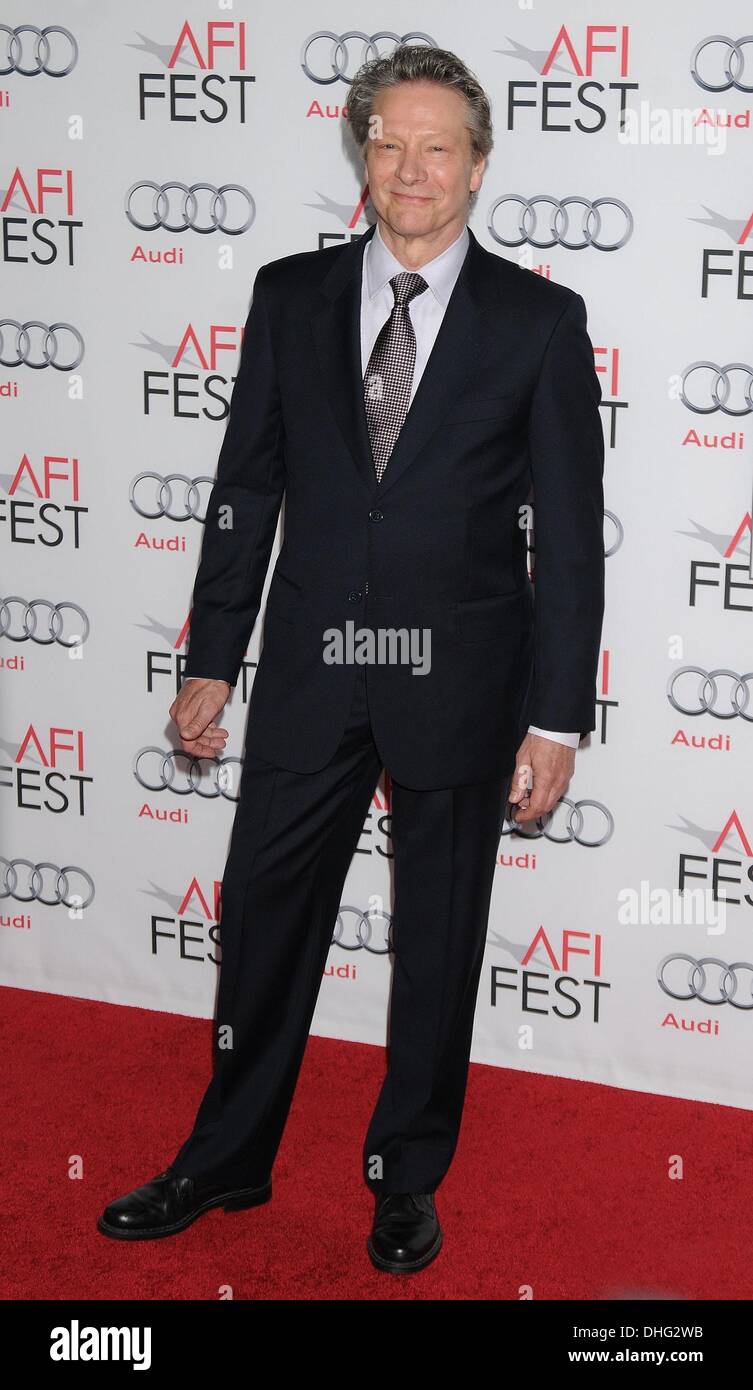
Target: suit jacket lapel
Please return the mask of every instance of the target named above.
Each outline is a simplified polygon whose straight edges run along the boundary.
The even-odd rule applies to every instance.
[[[359,240],[349,243],[320,287],[327,301],[312,317],[311,324],[326,391],[340,428],[358,470],[372,497],[381,496],[398,480],[434,432],[470,376],[476,362],[484,304],[483,291],[483,251],[469,227],[469,248],[449,300],[437,337],[381,482],[377,483],[365,412],[360,343],[361,286],[364,248],[375,232],[375,224]]]

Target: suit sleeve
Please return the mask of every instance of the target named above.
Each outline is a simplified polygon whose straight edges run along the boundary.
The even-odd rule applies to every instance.
[[[604,439],[599,409],[602,393],[594,364],[593,347],[587,331],[586,305],[580,294],[573,294],[554,327],[546,348],[532,400],[529,427],[529,448],[534,497],[534,658],[529,723],[544,728],[586,731],[596,728],[596,683],[604,607],[603,479]]]
[[[284,453],[281,405],[271,336],[265,270],[263,266],[256,276],[229,413],[229,419],[218,460],[216,480],[209,497],[201,556],[194,585],[189,649],[184,675],[210,676],[235,685],[258,612],[285,486]]]

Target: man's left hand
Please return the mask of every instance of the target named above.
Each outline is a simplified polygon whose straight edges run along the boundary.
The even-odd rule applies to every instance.
[[[527,734],[518,751],[508,800],[516,808],[511,815],[515,824],[531,821],[551,811],[564,793],[573,774],[577,750],[559,742],[534,734]],[[527,771],[530,767],[533,774],[533,790],[526,790]]]

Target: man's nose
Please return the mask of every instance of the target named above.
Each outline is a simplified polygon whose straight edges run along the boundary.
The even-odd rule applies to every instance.
[[[426,175],[419,156],[410,154],[404,154],[400,162],[398,169],[398,175],[403,182],[411,184],[417,182],[421,182],[425,180]]]

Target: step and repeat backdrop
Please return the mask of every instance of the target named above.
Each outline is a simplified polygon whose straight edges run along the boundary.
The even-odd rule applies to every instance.
[[[235,806],[248,702],[263,637],[263,607],[224,721],[231,732],[223,765],[193,764],[181,753],[167,712],[180,683],[189,639],[192,586],[255,273],[266,261],[359,238],[374,219],[367,186],[344,121],[350,80],[361,62],[403,41],[452,48],[473,68],[492,99],[496,141],[470,225],[486,248],[583,294],[603,395],[607,603],[597,687],[598,727],[581,746],[569,792],[546,823],[520,830],[504,821],[472,1049],[475,1061],[753,1108],[753,847],[751,498],[753,471],[753,202],[750,183],[753,52],[748,5],[694,0],[680,7],[567,0],[383,3],[246,0],[18,0],[0,7],[0,531],[3,555],[0,625],[3,983],[208,1018],[213,1014],[220,956],[219,891]],[[346,884],[312,1031],[381,1045],[386,1040],[392,895],[389,776],[383,773]]]

